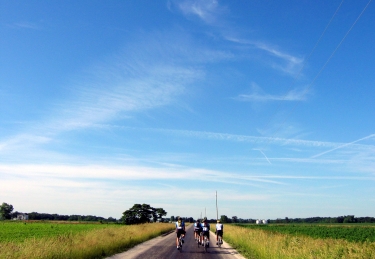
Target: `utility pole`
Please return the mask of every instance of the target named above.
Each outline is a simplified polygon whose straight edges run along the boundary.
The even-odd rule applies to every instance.
[[[217,190],[216,192],[216,207],[217,217],[217,221],[218,219],[218,211],[217,198]]]

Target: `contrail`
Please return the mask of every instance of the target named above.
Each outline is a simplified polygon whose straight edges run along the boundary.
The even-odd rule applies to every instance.
[[[321,156],[325,154],[333,151],[350,145],[356,143],[360,141],[374,137],[375,137],[375,134],[371,134],[371,135],[365,137],[354,141],[349,143],[344,144],[340,146],[327,151],[321,153],[313,156],[310,158],[316,158]]]
[[[268,158],[262,150],[258,149],[254,149],[252,150],[257,150],[261,152],[267,160],[269,163],[270,164],[272,164]]]

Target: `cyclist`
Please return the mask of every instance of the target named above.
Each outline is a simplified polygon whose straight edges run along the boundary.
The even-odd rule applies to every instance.
[[[223,224],[219,221],[221,220],[217,220],[216,229],[215,234],[216,232],[216,241],[217,239],[216,245],[218,245],[218,238],[220,235],[222,239],[223,237]]]
[[[201,244],[204,245],[204,236],[207,236],[208,241],[209,239],[210,224],[208,222],[206,216],[203,220],[202,225],[202,233],[203,233],[202,235]]]
[[[176,228],[176,232],[177,236],[176,241],[177,249],[179,249],[179,239],[181,235],[182,237],[182,243],[184,243],[184,238],[186,233],[185,228],[185,222],[179,217],[178,216],[177,221],[175,224]]]
[[[199,244],[199,242],[200,234],[202,230],[202,226],[199,219],[197,219],[197,220],[194,224],[194,235],[196,242],[197,240]]]

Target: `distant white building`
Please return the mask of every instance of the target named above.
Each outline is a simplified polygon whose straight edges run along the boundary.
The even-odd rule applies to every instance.
[[[256,224],[268,224],[268,221],[264,219],[257,219],[256,222]]]
[[[16,218],[13,218],[13,220],[28,220],[28,218],[29,218],[27,213],[18,213]]]

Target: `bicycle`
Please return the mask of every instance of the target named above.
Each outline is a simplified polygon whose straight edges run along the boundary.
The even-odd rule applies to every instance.
[[[205,252],[207,252],[207,248],[209,247],[209,240],[207,236],[205,235],[204,234],[204,239],[203,244]]]
[[[182,238],[182,234],[179,238],[178,244],[179,242],[179,249],[181,253],[182,251],[182,243],[183,245]]]
[[[218,247],[221,248],[222,243],[223,245],[222,236],[219,235],[218,238]]]
[[[197,243],[199,248],[200,237],[200,234],[197,234],[200,232],[194,231],[195,240]]]

